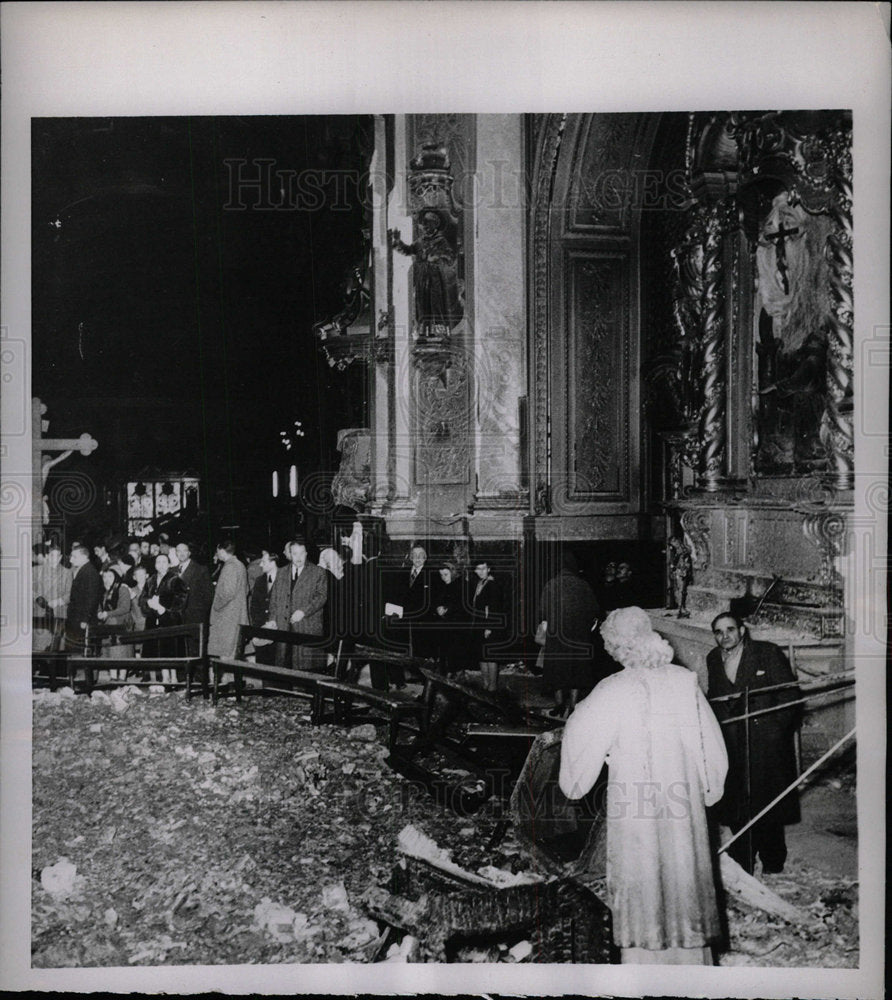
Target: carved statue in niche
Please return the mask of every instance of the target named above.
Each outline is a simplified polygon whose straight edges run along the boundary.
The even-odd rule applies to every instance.
[[[686,604],[688,587],[692,579],[692,557],[682,537],[675,535],[669,541],[670,580],[673,602],[677,609],[677,618],[690,618],[690,613],[687,609]]]
[[[404,243],[396,229],[388,232],[391,248],[414,258],[412,274],[414,297],[416,338],[446,341],[464,314],[461,268],[462,258],[459,242],[459,213],[453,198],[453,182],[449,156],[445,147],[435,142],[423,143],[418,155],[410,162],[409,186],[416,237],[411,244]]]
[[[458,252],[446,235],[448,230],[447,223],[439,211],[427,209],[420,213],[419,223],[422,236],[409,246],[401,240],[396,229],[390,232],[391,244],[394,249],[414,258],[413,274],[416,326],[416,337],[446,339],[462,317],[463,310],[459,292],[458,265]]]
[[[758,331],[756,340],[758,392],[756,470],[763,472],[805,473],[826,467],[826,453],[819,436],[825,401],[827,374],[827,325],[830,312],[828,271],[824,250],[831,227],[829,216],[809,214],[789,191],[784,189],[773,198],[770,209],[760,223],[756,250]]]

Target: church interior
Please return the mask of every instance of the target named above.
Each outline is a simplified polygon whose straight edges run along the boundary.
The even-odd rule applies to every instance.
[[[852,624],[844,573],[852,526],[854,488],[851,115],[846,112],[735,112],[502,115],[387,115],[374,118],[361,251],[343,311],[315,327],[320,346],[335,371],[362,369],[367,381],[368,425],[340,430],[341,466],[333,485],[335,500],[382,521],[394,553],[418,540],[468,566],[484,554],[515,595],[517,635],[529,634],[536,596],[568,546],[594,582],[607,563],[625,560],[633,567],[637,598],[684,663],[700,671],[713,641],[708,622],[721,610],[742,611],[758,634],[783,645],[805,680],[845,670]],[[824,713],[809,734],[816,750],[849,726],[853,705]]]
[[[68,213],[49,214],[51,191],[36,204],[35,274],[43,294],[35,315],[34,462],[41,484],[32,516],[48,537],[88,539],[116,517],[119,536],[190,543],[199,563],[210,563],[220,536],[235,539],[214,572],[260,561],[297,535],[315,551],[339,542],[370,537],[384,595],[424,547],[432,570],[449,569],[471,583],[482,564],[499,584],[504,614],[501,686],[486,687],[485,669],[404,684],[418,647],[384,665],[400,682],[376,685],[372,649],[362,685],[330,650],[331,677],[301,670],[279,690],[283,666],[246,649],[247,636],[284,645],[272,613],[234,624],[233,655],[204,654],[203,696],[241,695],[245,677],[265,677],[254,694],[302,693],[311,699],[301,754],[342,753],[324,723],[350,724],[352,699],[388,709],[388,779],[438,793],[425,754],[433,748],[461,775],[486,774],[471,790],[459,782],[457,814],[486,823],[495,850],[512,820],[522,849],[553,874],[584,862],[603,874],[602,816],[573,828],[573,856],[556,859],[565,815],[531,812],[517,788],[555,781],[561,745],[552,737],[574,712],[546,713],[536,635],[545,591],[571,557],[605,612],[638,608],[706,694],[716,615],[728,611],[789,660],[806,713],[794,745],[797,774],[830,758],[854,733],[855,539],[864,533],[855,516],[852,116],[847,110],[497,114],[385,114],[336,119],[194,120],[115,125],[140,157],[144,135],[165,135],[146,159],[146,177],[121,175],[111,187],[128,211],[97,189],[84,209],[70,177]],[[369,826],[415,861],[365,908],[384,924],[485,931],[496,918],[450,883],[431,894],[433,913],[401,925],[392,911],[398,883],[440,856],[410,825],[397,832],[395,813]],[[844,853],[811,818],[793,851],[821,847],[822,878],[854,879],[857,858],[852,745],[847,746],[834,822],[847,838]],[[566,898],[552,900],[557,928],[571,905],[584,909],[601,952],[542,951],[539,960],[613,962],[600,895],[565,877]],[[103,125],[36,128],[38,163],[48,176],[58,141],[102,143]],[[357,961],[401,961],[386,930]],[[342,860],[351,895],[367,874],[358,849]],[[116,342],[114,316],[141,313],[128,342]],[[496,758],[511,780],[497,806],[490,782]],[[82,269],[104,288],[84,298],[73,265],[83,255]],[[256,158],[254,129],[279,143],[276,157]],[[276,169],[303,136],[300,169]],[[93,696],[88,653],[73,662]],[[170,248],[162,268],[157,245],[130,239],[134,230]],[[297,933],[297,960],[320,961]],[[846,938],[834,963],[849,964],[856,947]],[[342,792],[357,765],[352,758],[335,780]],[[558,831],[547,851],[541,848],[548,823]],[[456,728],[486,749],[452,740]],[[179,174],[164,165],[166,142]],[[135,309],[159,297],[163,310]]]

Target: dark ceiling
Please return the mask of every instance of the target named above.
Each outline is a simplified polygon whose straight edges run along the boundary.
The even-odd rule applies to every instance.
[[[305,472],[335,463],[336,431],[364,421],[364,386],[358,366],[344,374],[331,371],[312,340],[311,325],[339,311],[344,274],[359,252],[363,219],[359,182],[368,154],[369,119],[345,117],[35,119],[32,126],[33,392],[48,403],[51,435],[91,432],[101,446],[89,461],[97,475],[118,478],[145,466],[196,470],[209,482],[236,484],[264,472],[275,459],[279,429],[299,418],[308,430],[299,459]],[[261,184],[233,189],[239,171],[244,180],[261,177]]]

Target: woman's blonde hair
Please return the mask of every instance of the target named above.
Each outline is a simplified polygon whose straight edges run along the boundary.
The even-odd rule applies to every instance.
[[[672,662],[674,652],[669,643],[653,630],[650,618],[644,610],[638,607],[628,607],[614,610],[607,617],[600,629],[606,652],[614,659],[625,667],[634,668],[653,668],[663,666]]]

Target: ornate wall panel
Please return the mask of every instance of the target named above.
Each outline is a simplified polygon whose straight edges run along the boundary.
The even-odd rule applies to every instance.
[[[630,213],[637,200],[644,175],[632,167],[634,150],[643,124],[641,115],[618,113],[585,116],[584,126],[580,131],[569,193],[568,229],[579,233],[593,230],[626,232],[630,225]]]
[[[659,116],[630,114],[575,114],[534,119],[534,161],[530,223],[532,273],[530,277],[532,326],[531,361],[531,468],[535,479],[534,514],[589,518],[587,532],[600,538],[592,518],[612,518],[639,512],[640,410],[637,382],[639,346],[637,243],[643,170]]]
[[[471,392],[472,365],[467,342],[467,323],[463,321],[452,332],[452,336],[443,343],[425,345],[418,339],[413,350],[414,380],[414,480],[417,487],[469,485],[471,480]],[[427,143],[445,148],[450,164],[452,198],[461,211],[458,232],[458,273],[463,298],[472,299],[465,282],[468,269],[466,256],[473,244],[473,116],[460,114],[425,114],[409,116],[409,157]],[[427,497],[427,503],[436,508],[437,494]],[[450,499],[447,505],[454,510],[455,500]],[[465,320],[473,321],[468,309]]]
[[[628,413],[628,357],[627,284],[628,262],[625,255],[606,257],[571,254],[567,262],[569,291],[566,341],[568,386],[566,470],[569,500],[626,499],[628,495],[629,424]]]
[[[418,420],[415,479],[418,486],[455,485],[467,483],[469,476],[471,358],[462,348],[452,347],[434,370],[430,371],[421,366],[418,371],[416,385],[416,409]]]

